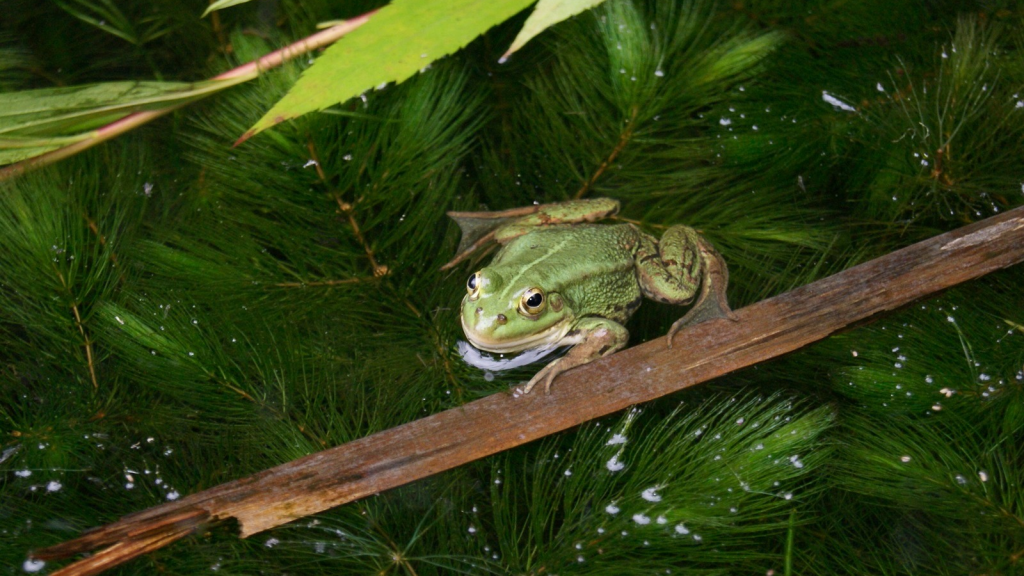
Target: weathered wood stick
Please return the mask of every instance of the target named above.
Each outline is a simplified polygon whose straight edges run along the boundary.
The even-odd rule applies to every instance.
[[[55,559],[103,547],[109,548],[53,573],[83,575],[96,573],[163,546],[190,533],[206,522],[236,518],[243,537],[506,450],[638,403],[645,402],[803,347],[847,326],[957,284],[1024,260],[1024,211],[1024,206],[908,247],[805,286],[736,311],[737,321],[715,320],[696,325],[675,335],[675,347],[668,350],[664,336],[563,374],[556,381],[551,394],[498,394],[272,468],[123,518],[70,541],[34,552],[36,559]]]

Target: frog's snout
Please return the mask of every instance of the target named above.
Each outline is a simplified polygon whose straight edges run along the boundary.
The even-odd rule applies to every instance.
[[[506,324],[508,320],[504,314],[490,315],[485,313],[482,307],[477,307],[472,318],[467,318],[466,326],[478,332],[489,332],[494,330],[497,326],[501,326]]]

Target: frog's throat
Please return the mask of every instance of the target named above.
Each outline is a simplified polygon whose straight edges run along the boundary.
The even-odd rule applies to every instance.
[[[557,346],[564,340],[571,327],[570,317],[565,317],[545,330],[522,338],[511,340],[496,340],[488,338],[477,333],[462,320],[462,325],[464,332],[472,345],[481,350],[498,353],[510,353],[539,348],[545,348]]]

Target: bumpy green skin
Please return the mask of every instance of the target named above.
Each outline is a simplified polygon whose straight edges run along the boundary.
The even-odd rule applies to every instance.
[[[688,324],[710,318],[731,316],[724,294],[727,275],[725,264],[711,246],[695,230],[681,225],[670,228],[659,241],[630,224],[601,225],[588,223],[615,213],[619,202],[607,199],[593,199],[541,206],[536,212],[504,222],[494,230],[494,239],[504,245],[488,266],[473,274],[460,314],[467,338],[478,348],[496,352],[515,352],[545,346],[576,345],[568,354],[545,367],[527,384],[526,393],[542,380],[548,390],[553,379],[561,372],[621,349],[628,342],[628,332],[623,326],[645,297],[666,303],[687,304],[700,292],[698,305],[673,326],[671,334]],[[530,295],[540,292],[544,304],[532,315],[524,304]],[[496,219],[507,213],[494,213]]]

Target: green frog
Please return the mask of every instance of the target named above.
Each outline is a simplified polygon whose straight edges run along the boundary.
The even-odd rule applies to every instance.
[[[470,274],[461,308],[461,321],[466,336],[473,346],[490,352],[511,353],[538,348],[573,346],[568,353],[544,367],[528,382],[523,392],[528,393],[540,382],[549,394],[552,381],[561,373],[622,349],[630,336],[624,324],[645,298],[682,306],[697,298],[693,308],[671,326],[667,340],[670,348],[675,334],[683,327],[714,318],[734,318],[725,298],[729,272],[723,259],[706,239],[692,228],[680,225],[668,228],[659,240],[628,223],[594,224],[599,220],[614,216],[620,207],[617,200],[601,198],[532,206],[497,212],[449,212],[464,232],[457,256],[442,268],[447,270],[494,241],[502,246],[489,265]]]

